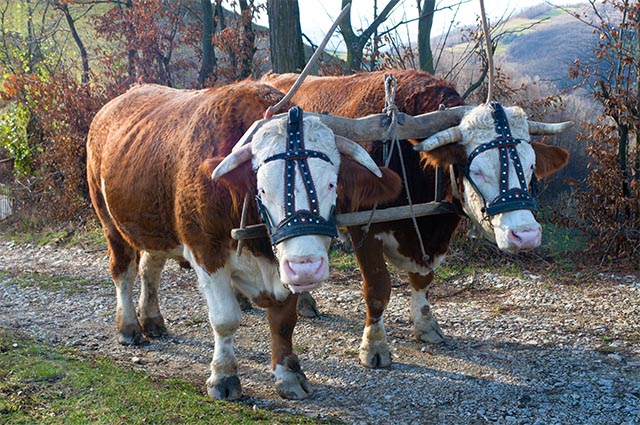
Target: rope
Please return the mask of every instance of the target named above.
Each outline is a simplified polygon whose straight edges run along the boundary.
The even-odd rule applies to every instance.
[[[389,127],[385,133],[383,142],[385,143],[384,158],[383,157],[384,166],[388,168],[395,146],[398,151],[408,204],[410,208],[413,227],[419,242],[423,261],[433,272],[432,268],[428,264],[429,256],[426,252],[413,207],[414,205],[410,194],[407,174],[403,156],[401,151],[400,142],[396,131],[397,125],[397,119],[399,111],[395,103],[397,80],[391,75],[385,76],[385,106],[382,113],[386,114],[390,121]],[[369,221],[363,228],[364,234],[359,243],[359,249],[368,235],[373,216],[378,205],[376,201],[372,209]],[[389,142],[389,148],[385,147],[387,142]]]

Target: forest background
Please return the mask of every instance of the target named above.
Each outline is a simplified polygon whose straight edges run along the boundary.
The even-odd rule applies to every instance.
[[[100,107],[135,83],[157,83],[180,88],[212,87],[273,72],[299,72],[317,46],[301,29],[298,0],[0,0],[0,221],[0,225],[26,229],[47,226],[80,226],[93,220],[85,178],[85,142],[90,122]],[[543,184],[541,218],[549,226],[563,226],[565,238],[580,240],[578,256],[613,268],[624,265],[638,268],[640,253],[640,66],[640,4],[626,0],[592,0],[561,7],[543,3],[515,14],[502,16],[490,22],[496,65],[494,97],[502,103],[522,106],[532,119],[551,122],[573,120],[577,126],[551,141],[571,151],[570,165]],[[326,50],[313,72],[319,75],[335,75],[396,67],[422,69],[454,83],[469,105],[484,102],[487,91],[487,59],[479,24],[463,26],[453,19],[445,32],[432,37],[433,20],[443,11],[435,0],[416,0],[419,18],[390,23],[389,16],[401,2],[397,0],[373,0],[369,22],[349,13],[338,29],[346,51]],[[450,11],[471,6],[469,0],[446,3]],[[267,16],[269,27],[255,25],[257,18]],[[2,214],[2,201],[12,213]],[[409,33],[417,34],[415,41],[406,38]]]

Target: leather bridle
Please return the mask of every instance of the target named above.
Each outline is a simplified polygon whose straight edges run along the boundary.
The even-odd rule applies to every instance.
[[[285,160],[284,175],[284,206],[285,216],[279,223],[275,224],[258,194],[256,198],[258,209],[267,227],[272,245],[293,237],[305,235],[324,235],[336,238],[338,234],[334,216],[335,210],[335,203],[331,208],[328,220],[323,218],[319,212],[317,192],[308,162],[308,158],[316,158],[334,164],[324,152],[306,149],[304,144],[303,123],[303,110],[299,107],[290,108],[288,115],[286,151],[267,158],[262,165],[272,161]],[[309,200],[309,209],[295,209],[296,166],[298,169]]]

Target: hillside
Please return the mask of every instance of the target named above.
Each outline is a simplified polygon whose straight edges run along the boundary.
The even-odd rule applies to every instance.
[[[495,56],[499,62],[505,63],[523,75],[538,76],[543,80],[554,82],[559,89],[569,89],[576,82],[568,79],[569,66],[577,59],[583,62],[590,62],[593,55],[593,48],[597,40],[597,35],[593,33],[593,29],[562,10],[552,6],[540,5],[524,11],[500,24],[496,33],[500,34]],[[460,48],[463,41],[462,32],[470,30],[462,28],[450,35],[446,47],[453,50]],[[568,7],[568,10],[589,12],[590,6],[586,4]],[[432,45],[437,45],[437,40],[433,40]]]
[[[502,59],[512,64],[524,73],[539,76],[543,79],[553,81],[561,89],[570,88],[575,82],[567,78],[569,67],[576,59],[586,63],[593,54],[593,47],[597,40],[597,36],[590,27],[580,22],[575,18],[560,10],[555,10],[532,18],[530,21],[534,21],[549,17],[548,21],[538,24],[532,29],[515,35],[505,40],[506,48]],[[525,27],[531,23],[524,22]]]

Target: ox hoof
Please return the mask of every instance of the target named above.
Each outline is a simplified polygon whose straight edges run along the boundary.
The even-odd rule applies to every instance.
[[[300,366],[297,356],[292,354],[285,358],[283,364],[277,364],[274,373],[276,380],[275,385],[279,395],[283,398],[287,399],[298,400],[306,398],[312,393],[312,389],[305,375]]]
[[[232,376],[223,377],[213,381],[210,378],[207,382],[207,393],[211,398],[221,400],[236,400],[240,398],[242,394],[241,386],[239,378],[234,375]]]
[[[300,371],[296,373],[290,372],[282,379],[277,379],[275,384],[278,394],[285,399],[298,400],[306,398],[312,393],[312,389],[304,373]]]
[[[149,342],[149,340],[145,338],[140,325],[137,320],[134,324],[130,325],[126,325],[118,326],[116,325],[118,341],[121,345],[140,345],[145,344]]]
[[[317,306],[316,302],[312,296],[309,292],[304,292],[299,295],[297,303],[297,310],[300,315],[304,317],[314,318],[321,316]]]
[[[141,324],[144,335],[153,338],[157,338],[167,336],[168,332],[163,319],[161,316],[156,318],[150,318],[143,320]]]
[[[444,343],[445,339],[444,333],[434,317],[430,315],[430,317],[423,321],[416,323],[414,331],[414,335],[418,340],[429,343],[434,344],[439,344]]]
[[[131,332],[119,331],[117,335],[118,342],[122,345],[130,346],[133,345],[141,345],[145,344],[149,342],[144,336],[141,329]]]
[[[362,366],[369,368],[385,368],[391,366],[391,357],[390,352],[385,343],[384,347],[382,344],[376,344],[376,347],[360,347],[359,359]]]
[[[236,300],[237,300],[240,307],[241,311],[251,311],[253,308],[251,301],[244,295],[238,292],[235,293]]]

